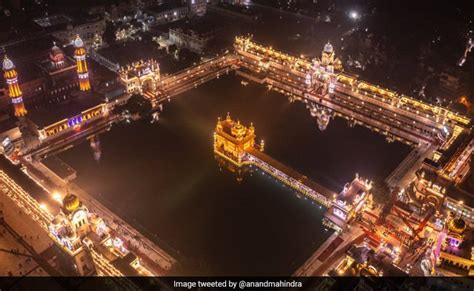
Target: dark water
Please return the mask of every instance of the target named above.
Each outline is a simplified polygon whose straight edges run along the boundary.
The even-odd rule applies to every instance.
[[[262,86],[251,84],[245,87],[240,84],[240,78],[231,75],[179,96],[167,103],[159,122],[154,124],[144,121],[114,126],[111,131],[101,135],[102,157],[98,164],[94,159],[89,145],[85,143],[59,155],[78,171],[78,183],[114,209],[127,214],[182,254],[185,259],[176,274],[234,275],[288,275],[302,264],[309,256],[330,234],[320,223],[325,210],[303,198],[299,198],[285,186],[258,172],[244,176],[243,182],[238,182],[235,175],[225,169],[220,170],[212,151],[213,131],[218,116],[225,116],[227,111],[246,124],[253,120],[257,136],[265,139],[267,153],[328,187],[338,190],[358,172],[370,178],[384,179],[409,151],[408,147],[396,143],[388,144],[383,137],[360,127],[350,128],[340,119],[332,120],[326,132],[321,132],[302,103],[288,103],[286,97],[267,90]]]

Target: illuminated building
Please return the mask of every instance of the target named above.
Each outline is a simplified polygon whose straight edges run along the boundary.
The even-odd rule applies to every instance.
[[[220,2],[226,3],[231,5],[242,6],[249,6],[251,4],[251,0],[225,0]]]
[[[154,17],[155,24],[160,24],[167,23],[179,20],[185,18],[189,15],[189,9],[187,6],[177,5],[171,5],[174,3],[168,3],[161,5],[147,9],[147,12]]]
[[[81,130],[84,125],[92,123],[101,118],[106,117],[108,113],[107,102],[103,95],[90,91],[90,83],[85,55],[86,52],[79,37],[74,42],[74,56],[76,63],[72,57],[68,57],[61,48],[54,43],[53,47],[47,51],[47,58],[43,58],[36,62],[35,67],[40,69],[42,86],[41,93],[31,101],[35,105],[28,114],[27,119],[27,123],[32,131],[36,134],[40,143],[68,132]],[[55,104],[48,108],[47,104]],[[77,82],[77,76],[79,76],[79,82]],[[79,92],[84,90],[88,92]]]
[[[39,18],[33,19],[34,23],[41,27],[43,31],[48,31],[57,39],[62,43],[69,43],[79,34],[87,47],[97,45],[97,39],[101,39],[105,31],[106,25],[105,17],[100,16],[105,12],[98,9],[96,11],[90,10],[88,12],[76,17],[71,15],[61,14],[48,15]]]
[[[126,88],[126,92],[132,94],[140,94],[145,92],[149,92],[154,95],[158,87],[159,89],[160,73],[160,68],[158,63],[155,60],[151,59],[147,61],[143,61],[135,62],[120,69],[119,73],[121,82]]]
[[[15,116],[20,117],[25,116],[27,112],[23,102],[22,92],[19,86],[18,81],[18,75],[16,71],[15,66],[11,60],[5,55],[3,62],[4,77],[6,81],[8,88],[9,96],[14,107],[14,112]]]
[[[57,44],[53,38],[49,37],[43,37],[38,39],[28,40],[22,43],[15,44],[9,48],[10,56],[15,55],[15,64],[17,72],[20,74],[19,84],[22,92],[25,105],[30,113],[31,109],[41,106],[54,104],[63,102],[73,97],[71,93],[80,87],[77,78],[76,63],[73,57],[73,50],[69,48],[63,49],[61,45]],[[0,90],[0,101],[6,100],[2,95]]]
[[[428,204],[434,207],[435,209],[440,210],[444,203],[446,195],[446,186],[441,181],[437,180],[436,175],[431,171],[422,169],[416,172],[416,177],[417,177],[412,186],[411,191],[413,200],[421,204]]]
[[[169,28],[169,40],[176,44],[179,47],[185,47],[194,52],[199,53],[203,53],[209,41],[214,37],[212,31],[209,32],[210,28],[205,30],[195,27],[191,28],[187,27],[180,27],[176,28]]]
[[[466,229],[467,226],[465,222],[462,218],[456,218],[452,217],[448,222],[447,225],[448,233],[447,231],[446,241],[449,245],[450,246],[455,247],[459,247],[459,246],[462,242],[464,238],[463,234]]]
[[[105,31],[106,27],[106,23],[105,19],[97,14],[92,14],[88,15],[84,15],[76,19],[70,20],[67,24],[65,29],[63,28],[58,30],[53,33],[53,36],[63,43],[69,43],[78,35],[80,36],[84,43],[86,47],[96,47],[102,45],[102,37]],[[69,17],[64,15],[63,15],[65,17]]]
[[[70,132],[76,130],[76,131],[80,130],[82,126],[104,117],[108,115],[107,103],[101,101],[95,96],[83,96],[81,97],[77,97],[71,104],[60,105],[59,107],[63,108],[64,115],[54,114],[51,116],[43,116],[48,113],[48,111],[39,109],[34,111],[28,119],[30,127],[38,136],[40,141],[44,141]],[[69,105],[75,108],[65,108]],[[84,100],[89,97],[93,100]]]
[[[461,187],[461,182],[467,177],[470,170],[470,158],[472,154],[474,143],[472,139],[472,135],[461,134],[453,143],[448,150],[441,150],[436,151],[431,159],[425,159],[421,167],[417,172],[414,180],[407,190],[411,197],[411,199],[421,207],[425,204],[431,205],[437,210],[451,212],[457,215],[462,215],[465,220],[469,222],[474,222],[474,194]]]
[[[82,39],[77,34],[76,38],[73,43],[75,48],[74,58],[76,59],[77,72],[79,80],[79,86],[81,91],[87,91],[91,89],[87,64],[86,59],[86,52]]]
[[[468,226],[462,217],[458,217],[452,216],[447,222],[444,231],[439,234],[438,243],[442,249],[435,251],[436,259],[436,271],[446,276],[474,276],[474,233]]]
[[[116,267],[124,274],[137,276],[141,270],[147,274],[152,274],[142,266],[138,257],[127,249],[122,239],[116,236],[112,236],[109,228],[101,217],[93,213],[89,212],[88,208],[73,194],[67,194],[62,201],[62,206],[61,210],[51,222],[49,226],[49,231],[50,235],[66,254],[70,257],[75,268],[74,269],[79,275],[88,276],[96,274],[97,263],[101,265],[110,264]],[[96,254],[99,249],[103,257],[97,258]],[[115,275],[122,274],[117,272]]]
[[[89,210],[80,201],[76,195],[69,194],[64,197],[62,203],[63,205],[58,215],[54,218],[49,226],[50,235],[54,238],[56,243],[60,245],[63,250],[71,257],[75,267],[75,269],[79,275],[93,275],[95,272],[95,267],[90,253],[89,246],[84,245],[83,241],[86,235],[90,233],[93,227],[95,232],[99,235],[104,231],[105,231],[103,221],[94,221],[95,225],[91,225]]]
[[[248,37],[236,37],[234,44],[235,51],[240,60],[240,66],[239,75],[261,84],[265,84],[269,88],[295,99],[304,99],[312,101],[331,109],[334,115],[345,118],[350,123],[363,125],[384,135],[390,140],[398,140],[411,145],[434,144],[446,150],[461,133],[469,131],[470,119],[440,106],[430,104],[358,79],[357,77],[342,71],[341,62],[335,56],[334,49],[330,43],[326,44],[323,50],[321,58],[312,61],[303,56],[292,56],[268,46],[264,46],[254,42]]]
[[[252,124],[248,128],[244,126],[238,120],[237,122],[231,119],[229,112],[224,120],[218,119],[214,134],[214,151],[225,158],[229,159],[238,165],[240,165],[244,162],[244,158],[246,154],[246,150],[254,147],[255,143],[255,129]]]
[[[363,179],[357,175],[351,183],[346,183],[342,191],[333,198],[332,204],[325,215],[325,224],[331,226],[337,230],[341,230],[345,228],[347,224],[354,218],[357,213],[361,212],[370,194],[370,191],[372,187],[372,182],[366,179]]]
[[[42,88],[41,92],[45,97],[41,102],[45,101],[54,103],[62,101],[66,99],[70,96],[70,92],[76,90],[78,87],[76,73],[76,64],[73,59],[67,56],[62,49],[53,42],[53,46],[49,51],[47,57],[37,62],[37,67],[39,67],[42,81]]]
[[[335,268],[327,274],[334,277],[341,276],[359,276],[367,278],[372,277],[392,276],[397,277],[405,277],[408,275],[401,270],[395,267],[392,263],[392,257],[394,253],[392,249],[388,247],[382,248],[383,255],[378,253],[373,249],[370,246],[366,241],[360,245],[353,245],[347,250],[344,258],[339,262]],[[377,290],[380,288],[373,288],[374,286],[371,288],[360,288],[357,290]],[[370,279],[369,282],[364,283],[371,285]]]

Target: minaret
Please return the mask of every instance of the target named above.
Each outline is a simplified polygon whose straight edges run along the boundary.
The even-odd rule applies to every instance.
[[[8,86],[9,94],[10,98],[15,110],[15,116],[20,117],[26,115],[27,111],[24,105],[22,95],[18,82],[18,75],[15,69],[15,66],[11,60],[5,55],[3,62],[4,77]]]
[[[79,80],[80,90],[83,91],[87,91],[91,89],[86,59],[86,50],[85,50],[83,42],[79,35],[77,35],[76,38],[73,43],[75,48],[74,58],[76,59],[77,71],[78,76]]]

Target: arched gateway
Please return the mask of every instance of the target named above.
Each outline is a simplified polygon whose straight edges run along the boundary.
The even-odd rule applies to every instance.
[[[151,59],[147,61],[142,60],[131,64],[121,68],[119,72],[121,82],[125,85],[127,92],[132,94],[134,93],[139,94],[150,93],[154,95],[159,86],[160,76],[160,70],[159,65],[156,60]]]

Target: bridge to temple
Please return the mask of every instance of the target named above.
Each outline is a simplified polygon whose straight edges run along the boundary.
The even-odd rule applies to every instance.
[[[155,60],[142,61],[134,63],[125,67],[120,70],[121,81],[127,89],[127,93],[136,93],[141,94],[148,99],[155,105],[174,96],[194,88],[200,85],[217,78],[224,74],[228,74],[230,71],[238,69],[238,57],[231,53],[224,53],[178,72],[168,75],[160,75],[159,66]]]
[[[310,199],[319,203],[327,208],[331,207],[331,200],[335,197],[336,193],[315,182],[293,169],[273,159],[269,156],[255,148],[251,147],[251,148],[246,149],[245,161],[261,169],[286,185],[303,194]]]
[[[227,115],[226,119],[222,121],[218,121],[214,135],[214,152],[218,155],[229,161],[239,167],[246,165],[256,166],[265,172],[269,174],[286,185],[301,193],[310,199],[328,208],[331,206],[332,200],[336,197],[336,193],[315,182],[293,169],[279,162],[262,152],[263,148],[263,143],[259,147],[255,143],[255,137],[253,125],[248,128],[233,120]]]
[[[234,70],[238,69],[238,59],[234,54],[226,53],[198,64],[174,74],[162,78],[159,89],[156,93],[150,92],[145,95],[150,97],[154,94],[154,98],[158,103],[179,94],[194,88],[200,85],[217,78]]]

